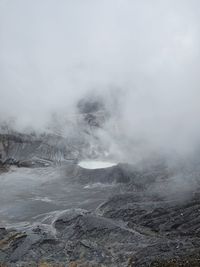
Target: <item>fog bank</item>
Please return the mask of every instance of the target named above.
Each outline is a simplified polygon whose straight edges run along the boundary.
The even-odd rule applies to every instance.
[[[191,1],[179,0],[162,2],[158,1],[101,0],[72,1],[38,0],[33,1],[21,0],[0,0],[0,120],[5,121],[12,118],[16,129],[22,131],[29,128],[42,132],[47,130],[52,114],[56,114],[62,123],[66,117],[72,120],[77,113],[76,103],[89,92],[102,96],[111,115],[103,128],[97,132],[103,143],[108,145],[109,152],[121,159],[130,157],[137,154],[142,157],[159,153],[183,155],[193,153],[200,143],[199,104],[199,71],[200,3],[196,0]]]

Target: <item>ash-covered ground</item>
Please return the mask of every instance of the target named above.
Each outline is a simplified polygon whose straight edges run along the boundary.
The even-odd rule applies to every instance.
[[[11,131],[0,135],[0,151],[1,157],[0,180],[0,263],[4,266],[111,266],[200,266],[200,174],[198,153],[186,161],[181,158],[172,164],[162,158],[156,157],[152,160],[136,164],[115,162],[113,156],[110,158],[94,133],[97,128],[101,127],[105,117],[96,108],[97,104],[89,105],[90,110],[84,110],[84,106],[81,102],[82,131],[70,138],[63,137],[57,133],[48,133],[40,135],[33,134],[24,134]]]

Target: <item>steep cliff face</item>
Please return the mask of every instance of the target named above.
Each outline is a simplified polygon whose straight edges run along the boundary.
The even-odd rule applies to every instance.
[[[6,158],[6,156],[4,144],[2,140],[0,142],[0,161],[1,161]]]
[[[67,160],[77,160],[83,158],[94,158],[103,155],[105,149],[102,145],[101,141],[98,136],[98,131],[103,125],[108,118],[108,113],[104,105],[99,99],[89,98],[89,100],[83,99],[80,100],[77,105],[77,114],[65,119],[61,119],[55,114],[53,117],[48,129],[42,134],[31,133],[27,134],[23,134],[10,129],[6,126],[3,132],[0,126],[0,161],[10,164],[23,161],[35,162],[39,161],[60,162]]]
[[[101,153],[101,149],[98,146],[98,139],[96,139],[89,133],[83,133],[76,137],[71,138],[60,136],[53,134],[45,134],[37,136],[35,135],[29,135],[21,134],[14,132],[11,134],[0,134],[0,159],[1,163],[12,164],[19,162],[22,164],[22,162],[29,162],[29,164],[39,163],[53,163],[65,161],[76,161],[84,157],[88,158],[97,156],[98,153]]]
[[[54,136],[41,136],[37,137],[32,135],[24,135],[16,133],[11,134],[6,134],[0,135],[0,152],[1,160],[4,162],[12,159],[16,161],[21,161],[37,159],[42,159],[50,161],[60,161],[64,159],[67,153],[66,149],[64,139],[60,138],[59,139]]]

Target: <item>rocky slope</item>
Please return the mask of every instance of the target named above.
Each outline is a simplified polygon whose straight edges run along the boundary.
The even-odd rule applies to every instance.
[[[50,266],[176,266],[199,266],[200,229],[200,191],[198,186],[179,195],[174,194],[164,195],[152,190],[153,187],[167,182],[171,173],[165,166],[159,165],[146,169],[137,169],[133,166],[121,164],[107,169],[91,170],[83,169],[75,164],[68,164],[62,167],[65,175],[63,179],[71,183],[84,185],[97,183],[106,184],[115,184],[119,190],[110,191],[112,196],[101,204],[88,210],[81,208],[54,211],[43,215],[32,224],[0,229],[0,262],[8,266],[38,266],[44,262]]]

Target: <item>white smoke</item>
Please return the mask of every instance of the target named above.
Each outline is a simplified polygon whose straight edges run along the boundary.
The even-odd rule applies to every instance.
[[[199,88],[199,53],[200,49],[199,40],[200,4],[197,0],[189,1],[184,0],[164,1],[97,0],[66,0],[33,0],[0,0],[0,120],[14,119],[16,128],[20,130],[30,127],[38,131],[44,131],[47,126],[52,115],[56,113],[62,123],[62,117],[76,112],[75,105],[79,99],[91,90],[100,92],[111,106],[113,115],[99,135],[104,143],[108,144],[111,153],[129,156],[135,154],[143,156],[164,151],[164,153],[189,153],[194,150],[200,141],[199,104],[200,93]],[[113,102],[114,97],[117,101]]]

